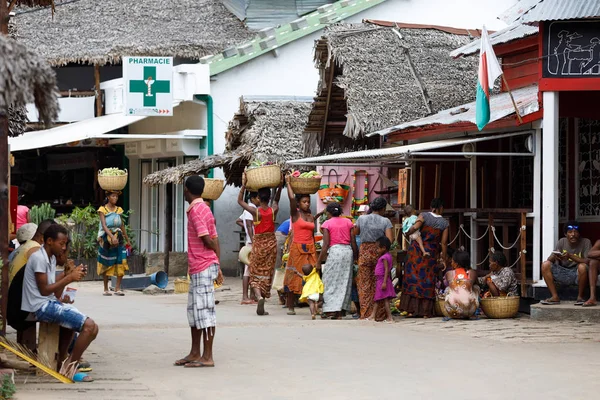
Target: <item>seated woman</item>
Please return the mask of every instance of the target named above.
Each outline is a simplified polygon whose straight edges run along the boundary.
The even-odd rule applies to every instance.
[[[479,305],[479,288],[476,284],[477,280],[477,272],[470,269],[470,257],[468,253],[464,251],[456,251],[452,258],[452,264],[453,270],[447,272],[445,276],[450,285],[446,288],[444,306],[446,311],[451,318],[458,319],[468,319],[474,315]]]
[[[507,260],[505,256],[502,252],[495,252],[490,255],[490,268],[491,272],[485,276],[478,279],[480,287],[487,289],[484,293],[483,298],[492,297],[518,296],[518,283],[512,268],[507,266]]]

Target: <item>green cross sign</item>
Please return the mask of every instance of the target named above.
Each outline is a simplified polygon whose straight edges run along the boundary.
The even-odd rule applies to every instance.
[[[156,107],[156,93],[170,93],[170,81],[166,80],[156,80],[156,67],[152,66],[144,66],[143,71],[143,80],[131,80],[129,90],[132,93],[139,93],[143,94],[143,107]]]

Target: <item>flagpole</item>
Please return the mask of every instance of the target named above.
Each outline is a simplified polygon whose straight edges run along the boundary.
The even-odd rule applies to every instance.
[[[523,122],[522,118],[518,109],[512,93],[505,77],[504,72],[502,75],[502,79],[511,99],[512,103],[519,121],[519,124],[522,124]]]

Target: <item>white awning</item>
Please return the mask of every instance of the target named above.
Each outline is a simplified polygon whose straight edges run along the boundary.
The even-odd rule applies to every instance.
[[[197,139],[205,135],[205,133],[187,135],[183,134],[179,135],[150,135],[106,134],[108,133],[140,121],[149,116],[130,116],[119,113],[92,118],[69,124],[55,127],[50,129],[29,132],[17,137],[8,139],[11,152],[15,152],[55,146],[74,142],[100,138],[105,139],[122,139],[122,142],[147,139],[174,138],[187,139]],[[181,102],[175,101],[174,108]]]
[[[530,130],[518,132],[481,137],[447,139],[383,148],[327,155],[288,161],[287,164],[294,165],[324,165],[336,163],[345,163],[354,162],[358,163],[377,162],[379,163],[401,161],[409,161],[410,157],[416,155],[423,156],[426,151],[448,147],[457,146],[469,143],[473,143],[522,135],[531,134]],[[431,154],[440,156],[447,155],[480,155],[476,152],[466,153],[455,153]],[[511,153],[511,155],[520,156],[530,156],[534,153]],[[498,155],[506,155],[509,153],[498,153]],[[485,153],[485,155],[494,155]]]

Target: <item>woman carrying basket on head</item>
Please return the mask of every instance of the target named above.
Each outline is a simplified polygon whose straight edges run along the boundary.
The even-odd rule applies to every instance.
[[[103,276],[104,288],[104,296],[112,296],[108,288],[108,278],[116,275],[117,279],[115,290],[115,295],[120,296],[125,296],[121,289],[121,282],[126,270],[128,270],[126,246],[130,247],[130,241],[127,235],[124,222],[122,217],[123,209],[116,205],[121,191],[106,191],[106,199],[104,204],[98,210],[100,220],[98,236],[99,247],[97,261],[97,274]]]
[[[269,314],[264,310],[265,298],[269,298],[276,261],[277,255],[277,242],[275,234],[275,221],[279,208],[278,203],[280,199],[282,188],[282,181],[278,187],[274,197],[272,198],[270,188],[262,188],[258,190],[260,205],[257,207],[253,207],[246,203],[243,199],[246,183],[246,176],[244,172],[242,182],[242,186],[238,198],[238,204],[252,215],[254,223],[254,231],[252,249],[249,266],[250,274],[250,278],[249,283],[252,291],[258,300],[257,311],[258,316],[267,315]]]

